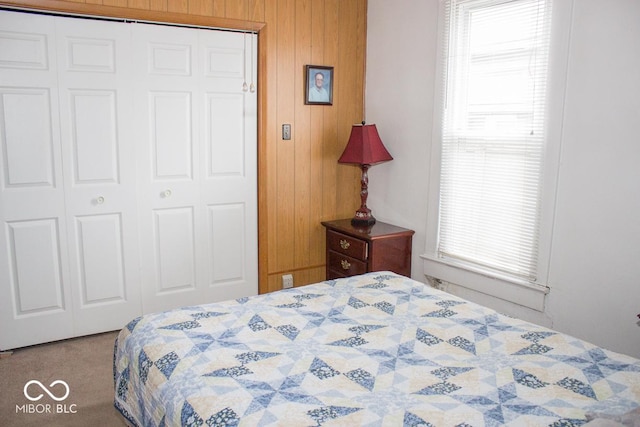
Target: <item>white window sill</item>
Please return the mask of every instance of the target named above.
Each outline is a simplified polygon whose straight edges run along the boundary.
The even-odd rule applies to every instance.
[[[547,286],[520,281],[507,277],[501,277],[488,271],[475,270],[466,265],[448,260],[444,260],[433,255],[422,254],[424,275],[455,284],[462,287],[536,310],[542,312],[544,311],[545,296],[550,291]]]

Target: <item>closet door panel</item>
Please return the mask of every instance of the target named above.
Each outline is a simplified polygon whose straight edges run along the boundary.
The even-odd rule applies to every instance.
[[[70,128],[73,146],[73,165],[73,185],[96,184],[111,184],[118,185],[120,176],[118,126],[117,99],[117,90],[82,90],[74,89],[68,91]]]
[[[54,219],[42,219],[40,220],[11,222],[7,224],[10,251],[10,275],[13,294],[14,310],[15,314],[18,318],[35,314],[42,314],[53,313],[65,310],[64,294],[61,264],[59,223]]]
[[[60,219],[64,214],[64,196],[62,182],[59,135],[55,131],[58,125],[57,97],[47,88],[2,87],[0,91],[0,139],[2,162],[2,214],[4,219],[11,220],[53,218]],[[39,85],[39,79],[35,79],[33,86]],[[60,243],[66,248],[66,240]]]
[[[195,130],[200,124],[195,97],[199,87],[194,76],[198,65],[194,52],[197,46],[197,32],[188,29],[140,24],[134,26],[135,90],[138,151],[138,200],[141,240],[141,262],[144,312],[157,311],[201,302],[200,291],[204,265],[201,261],[202,245],[199,231],[204,229],[203,221],[204,217],[199,205],[200,193],[198,178],[201,173],[198,160],[201,155],[199,135]]]
[[[246,275],[245,270],[245,226],[246,220],[245,205],[241,203],[233,204],[214,205],[208,207],[208,221],[210,233],[208,237],[211,249],[210,253],[211,257],[209,261],[210,269],[209,275],[210,279],[209,285],[214,286],[231,282],[242,281]]]
[[[207,160],[207,179],[245,177],[245,150],[246,152],[244,129],[244,95],[238,94],[207,93],[206,97],[205,124],[206,133],[205,142]]]
[[[208,91],[214,92],[227,93],[245,94],[242,90],[242,85],[246,81],[248,87],[251,82],[258,83],[254,78],[256,69],[257,45],[257,37],[252,34],[199,30],[200,50],[199,54],[203,65],[201,76]],[[250,92],[246,92],[248,97]]]
[[[126,285],[124,264],[125,256],[123,249],[123,231],[121,214],[107,214],[75,218],[75,230],[77,254],[81,304],[83,309],[89,309],[93,306],[108,303],[125,301],[127,296],[125,290]]]
[[[68,19],[62,18],[57,22],[62,24],[63,28],[58,27],[60,32],[66,32],[63,49],[66,57],[66,70],[77,72],[116,74],[116,50],[124,48],[117,38],[108,35],[108,31],[113,31],[113,35],[129,33],[124,29],[115,27],[123,27],[118,23],[76,21],[72,23]],[[92,33],[92,27],[100,27],[97,34]],[[74,26],[73,30],[67,32],[67,26]],[[114,30],[107,30],[110,26]]]
[[[25,15],[20,13],[1,11],[0,19],[0,134],[0,350],[65,338],[72,334],[72,314],[69,282],[67,229],[66,225],[59,120],[58,96],[55,87],[57,80],[57,59],[55,53],[55,28],[50,17]]]
[[[194,220],[194,213],[191,207],[178,208],[159,210],[154,210],[154,229],[155,263],[158,267],[156,276],[157,294],[166,294],[174,292],[193,291],[196,287],[195,237]]]
[[[52,43],[55,39],[53,22],[48,17],[28,15],[16,12],[2,11],[0,15],[0,46],[0,68],[2,72],[2,85],[10,84],[12,86],[31,86],[37,78],[40,83],[44,82],[51,83],[55,82],[56,74],[56,67],[55,56],[52,56]]]
[[[153,178],[155,182],[169,182],[179,180],[193,182],[193,175],[194,171],[193,164],[192,109],[191,92],[159,92],[155,91],[149,93],[149,113],[151,148],[150,154],[153,165]]]
[[[202,158],[201,194],[202,202],[207,208],[207,270],[205,300],[215,300],[240,297],[257,293],[257,140],[256,136],[257,116],[257,100],[255,91],[242,91],[244,83],[255,88],[257,37],[251,34],[225,33],[200,30],[200,56],[204,64],[200,84],[202,89],[203,125],[200,130],[205,154]]]
[[[33,69],[31,70],[47,70],[49,59],[47,44],[48,34],[43,34],[12,31],[10,28],[3,26],[3,29],[7,29],[11,31],[4,31],[0,33],[0,42],[4,48],[0,52],[0,67],[6,70],[14,69],[11,71],[4,71],[8,74],[10,73],[17,74],[21,72],[17,70]],[[1,18],[5,23],[8,18]],[[14,30],[18,26],[13,26]]]
[[[46,188],[53,188],[54,184],[52,150],[50,94],[48,89],[42,89],[4,88],[1,95],[4,114],[3,150],[6,158],[5,181],[8,188],[17,188],[23,186]],[[24,117],[31,117],[34,121],[25,121]]]
[[[135,141],[133,137],[131,62],[131,34],[128,26],[121,23],[69,18],[56,18],[56,43],[59,67],[60,117],[63,153],[66,160],[64,171],[67,221],[70,250],[71,287],[73,295],[75,333],[79,335],[117,329],[141,313],[137,211],[136,206],[136,184]]]

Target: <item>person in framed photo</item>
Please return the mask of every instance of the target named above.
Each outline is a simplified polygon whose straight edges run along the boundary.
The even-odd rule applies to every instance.
[[[329,94],[327,90],[324,86],[324,77],[323,72],[317,71],[313,77],[314,84],[312,86],[309,90],[309,101],[314,102],[329,102]]]
[[[332,78],[332,69],[328,67],[321,67],[307,66],[307,96],[306,103],[313,104],[331,104],[332,102],[331,90]]]

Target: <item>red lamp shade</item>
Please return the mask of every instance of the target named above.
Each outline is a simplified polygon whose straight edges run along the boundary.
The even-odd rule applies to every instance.
[[[368,168],[372,165],[393,159],[382,143],[375,125],[366,125],[364,122],[360,125],[353,125],[349,140],[345,149],[338,161],[339,163],[356,164],[360,166],[362,171],[361,180],[361,205],[351,222],[355,227],[369,227],[375,224],[376,220],[371,213],[371,210],[366,206],[366,202],[368,194]]]
[[[338,162],[343,163],[365,165],[372,165],[393,159],[382,143],[375,124],[367,125],[363,123],[360,125],[353,125],[348,143]]]

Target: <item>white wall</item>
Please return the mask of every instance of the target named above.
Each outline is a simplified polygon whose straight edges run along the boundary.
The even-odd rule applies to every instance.
[[[640,0],[576,0],[573,4],[563,112],[561,146],[549,276],[550,293],[547,297],[545,312],[536,314],[485,296],[475,295],[477,301],[531,320],[540,319],[541,323],[612,350],[640,357],[640,324],[635,316],[640,310],[640,23]],[[426,235],[427,195],[433,125],[434,89],[439,78],[436,74],[438,0],[369,0],[366,99],[366,118],[368,123],[376,123],[383,141],[394,157],[394,161],[372,167],[369,173],[370,184],[368,205],[378,219],[414,229],[412,277],[424,281],[420,254],[424,252]]]

